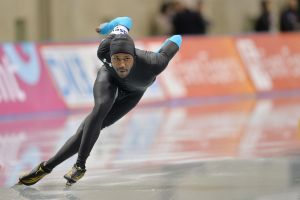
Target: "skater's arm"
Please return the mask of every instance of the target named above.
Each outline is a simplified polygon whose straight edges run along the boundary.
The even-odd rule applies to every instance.
[[[159,51],[155,53],[153,52],[148,52],[146,53],[147,57],[147,59],[151,67],[151,71],[156,75],[160,74],[167,66],[169,62],[174,56],[178,51],[181,45],[182,39],[180,35],[174,35],[166,40],[163,44]]]
[[[132,19],[129,17],[118,17],[112,20],[112,21],[100,24],[100,26],[96,28],[96,32],[97,32],[102,35],[107,35],[112,33],[117,26],[122,26],[126,28],[125,32],[122,31],[120,34],[124,34],[125,33],[127,34],[132,27],[133,26]],[[119,33],[115,33],[113,34],[117,34]]]
[[[103,63],[108,62],[110,63],[111,58],[110,57],[110,45],[111,41],[115,36],[115,34],[111,34],[109,35],[101,41],[101,42],[98,48],[97,55],[98,57]]]

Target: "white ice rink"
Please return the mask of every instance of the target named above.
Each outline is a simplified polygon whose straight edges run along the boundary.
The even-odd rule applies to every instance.
[[[58,149],[76,130],[82,119],[86,116],[86,112],[69,115],[54,114],[49,116],[31,116],[26,119],[3,119],[0,123],[0,199],[7,200],[14,199],[19,200],[26,199],[35,200],[48,199],[89,200],[110,199],[131,200],[135,199],[152,200],[300,200],[300,134],[299,130],[300,108],[300,98],[295,97],[288,99],[264,100],[256,102],[251,100],[218,104],[205,104],[146,107],[139,107],[119,122],[103,131],[87,162],[87,173],[81,180],[70,188],[65,188],[65,181],[62,177],[72,166],[77,158],[73,157],[59,166],[49,175],[33,186],[29,187],[23,186],[11,187],[22,173],[31,169],[42,161],[53,155]]]

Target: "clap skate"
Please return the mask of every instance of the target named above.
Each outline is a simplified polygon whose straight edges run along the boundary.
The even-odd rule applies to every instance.
[[[75,164],[72,168],[68,173],[64,175],[64,177],[67,181],[66,186],[70,186],[77,182],[77,181],[83,177],[86,171],[86,169],[83,169]]]
[[[28,173],[24,175],[19,178],[19,182],[15,185],[24,185],[28,186],[32,185],[36,183],[43,178],[43,177],[51,172],[51,170],[47,170],[44,166],[44,162],[41,163],[31,171]]]

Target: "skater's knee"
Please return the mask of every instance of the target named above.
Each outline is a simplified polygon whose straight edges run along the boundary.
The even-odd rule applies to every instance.
[[[103,122],[102,127],[101,125],[101,130],[102,130],[109,126],[107,123]]]
[[[97,103],[99,104],[95,104],[91,114],[95,117],[96,115],[96,117],[100,117],[102,116],[104,117],[109,110],[109,108],[110,106],[104,103]]]

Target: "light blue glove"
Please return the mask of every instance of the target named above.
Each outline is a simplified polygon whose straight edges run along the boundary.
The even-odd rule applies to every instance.
[[[180,48],[182,42],[182,38],[181,35],[173,35],[173,36],[167,39],[166,42],[171,41],[173,42]]]
[[[129,30],[132,28],[132,19],[129,17],[118,17],[109,22],[101,24],[99,27],[98,33],[105,35],[109,34],[116,26],[121,25],[125,27]]]

